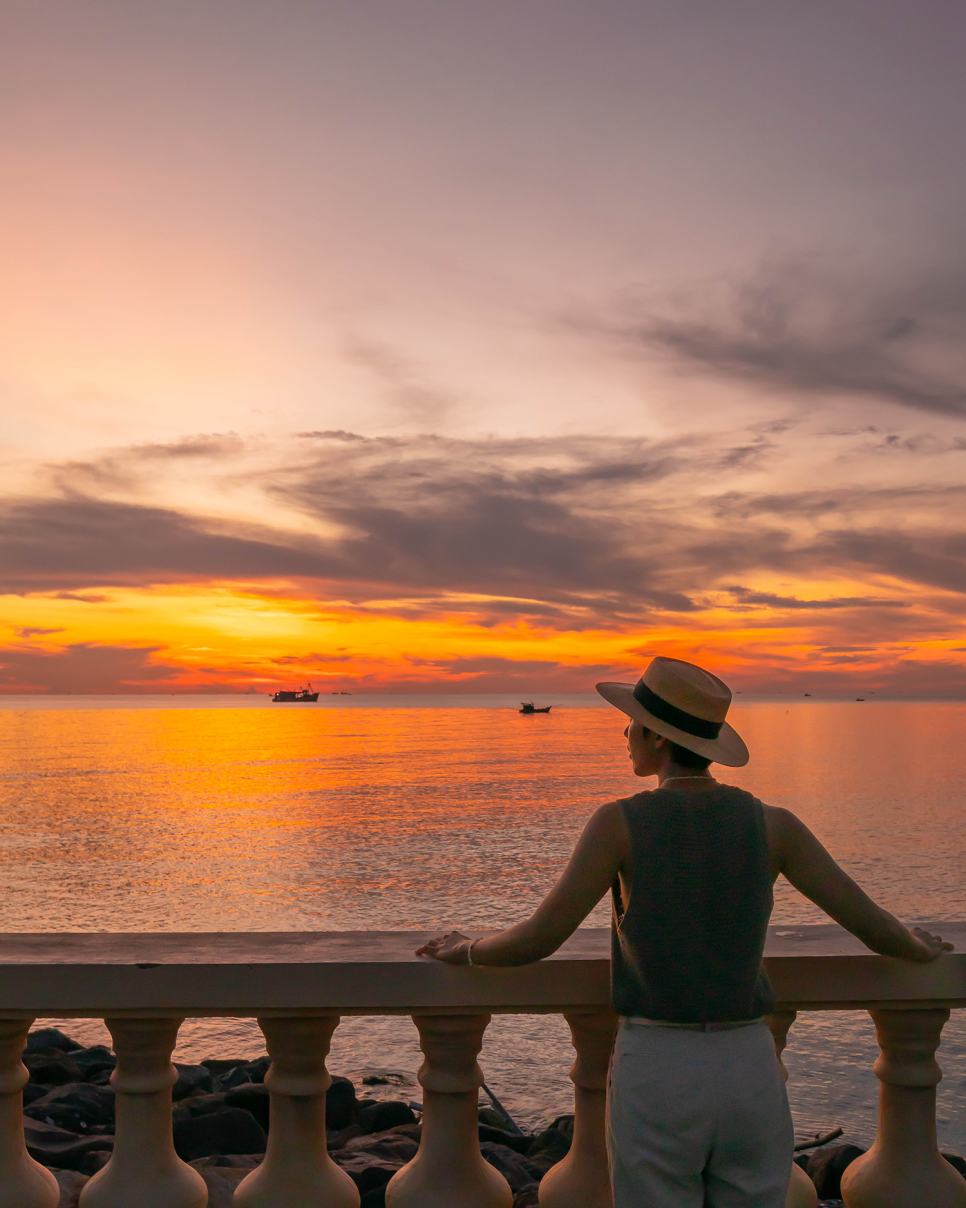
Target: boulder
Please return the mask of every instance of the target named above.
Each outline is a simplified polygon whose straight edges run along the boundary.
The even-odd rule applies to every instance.
[[[809,1160],[806,1171],[813,1181],[820,1199],[836,1199],[841,1197],[841,1177],[847,1167],[866,1151],[862,1148],[849,1144],[830,1146],[824,1146],[814,1151]]]
[[[341,1130],[357,1120],[359,1109],[356,1098],[355,1087],[349,1079],[339,1076],[334,1076],[326,1095],[326,1127],[335,1130]]]
[[[343,1149],[330,1155],[337,1164],[353,1179],[361,1195],[385,1186],[396,1172],[404,1163],[397,1159],[389,1159],[363,1151]]]
[[[270,1089],[263,1084],[249,1082],[228,1091],[223,1095],[225,1107],[234,1107],[243,1109],[251,1113],[267,1134],[269,1130],[270,1102]]]
[[[60,1189],[60,1199],[58,1208],[77,1208],[81,1191],[89,1180],[89,1176],[70,1170],[55,1170],[52,1171]]]
[[[239,1066],[221,1075],[214,1078],[215,1086],[222,1090],[229,1090],[241,1085],[253,1083],[249,1070],[243,1066]]]
[[[527,1153],[528,1160],[545,1172],[567,1155],[571,1145],[573,1130],[573,1116],[564,1116],[557,1119],[546,1129],[539,1133],[533,1138]]]
[[[80,1068],[66,1055],[55,1056],[34,1052],[26,1052],[23,1056],[23,1063],[27,1069],[32,1083],[50,1086],[82,1081],[83,1075]]]
[[[351,1124],[347,1128],[331,1132],[327,1131],[326,1143],[329,1150],[339,1149],[345,1146],[349,1140],[353,1139],[364,1134],[358,1124]]]
[[[55,1087],[24,1109],[24,1114],[35,1120],[50,1123],[72,1132],[80,1132],[92,1125],[114,1124],[115,1095],[112,1088],[96,1086],[83,1082],[74,1082]]]
[[[93,1152],[102,1152],[109,1156],[113,1149],[114,1141],[113,1136],[86,1137],[24,1116],[23,1124],[25,1141],[28,1153],[34,1160],[49,1168],[88,1172],[83,1168],[86,1155]]]
[[[506,1146],[489,1142],[484,1142],[479,1146],[484,1159],[504,1176],[514,1193],[535,1182],[539,1182],[544,1171]]]
[[[223,1107],[219,1110],[183,1119],[176,1119],[173,1127],[174,1145],[179,1157],[186,1161],[215,1154],[246,1154],[265,1153],[267,1138],[265,1132],[251,1113],[236,1107]]]
[[[385,1198],[386,1184],[368,1192],[360,1197],[360,1208],[385,1208]]]
[[[108,1151],[98,1150],[91,1150],[82,1156],[78,1164],[78,1169],[84,1174],[88,1176],[94,1175],[108,1163],[112,1157],[112,1153]]]
[[[361,1136],[349,1141],[344,1148],[348,1152],[366,1152],[390,1160],[397,1160],[404,1163],[415,1157],[419,1147],[418,1141],[406,1135],[391,1130],[378,1134]]]
[[[959,1156],[943,1152],[942,1156],[966,1179],[966,1160]]]
[[[225,1107],[223,1095],[214,1093],[193,1095],[172,1106],[172,1117],[173,1123],[185,1121],[195,1117],[219,1111]]]
[[[83,1046],[56,1028],[45,1028],[32,1031],[28,1034],[25,1051],[32,1052],[45,1048],[55,1048],[65,1053],[80,1050]]]
[[[113,1071],[117,1063],[116,1055],[104,1045],[99,1045],[70,1052],[69,1058],[82,1072],[84,1080],[89,1080],[92,1073],[104,1070]]]
[[[524,1155],[528,1154],[534,1143],[534,1138],[526,1135],[510,1133],[506,1131],[480,1123],[478,1127],[479,1140],[497,1143],[511,1149],[516,1153]]]
[[[417,1123],[415,1114],[406,1102],[391,1100],[377,1103],[360,1111],[358,1117],[358,1123],[367,1133],[373,1133],[390,1129],[398,1125]]]
[[[210,1167],[242,1169],[248,1172],[260,1165],[264,1158],[264,1154],[240,1155],[227,1155],[219,1154],[192,1160],[189,1165],[200,1171]]]
[[[248,1176],[250,1170],[227,1167],[209,1167],[199,1171],[208,1189],[207,1208],[232,1208],[234,1193],[239,1183]]]
[[[534,1183],[526,1185],[522,1188],[514,1195],[513,1204],[513,1208],[537,1208],[539,1188],[538,1184]]]
[[[172,1090],[172,1097],[174,1101],[178,1101],[199,1091],[203,1093],[211,1093],[214,1088],[212,1076],[206,1067],[202,1065],[189,1065],[178,1063],[173,1063],[178,1073],[178,1079]]]
[[[246,1059],[205,1059],[200,1063],[208,1069],[213,1078],[219,1078],[228,1073],[234,1070],[250,1064]]]
[[[263,1083],[266,1074],[271,1064],[271,1058],[266,1055],[248,1063],[243,1067],[248,1073],[252,1082],[259,1083]]]
[[[29,1081],[23,1088],[23,1101],[24,1107],[29,1106],[49,1093],[50,1086],[40,1086]]]

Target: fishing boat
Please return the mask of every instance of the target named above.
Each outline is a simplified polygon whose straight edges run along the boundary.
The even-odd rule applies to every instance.
[[[540,707],[536,707],[532,701],[530,702],[521,702],[521,707],[519,711],[522,714],[534,714],[541,713],[548,714],[553,706]]]
[[[306,687],[301,687],[295,690],[282,690],[275,692],[271,698],[273,702],[288,703],[310,703],[317,702],[319,695],[319,691],[313,691],[311,683]]]

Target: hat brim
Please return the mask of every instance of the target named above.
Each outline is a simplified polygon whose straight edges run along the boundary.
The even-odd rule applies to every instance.
[[[748,763],[750,756],[747,748],[740,736],[726,721],[716,739],[702,739],[670,725],[648,712],[633,695],[634,685],[615,682],[603,682],[596,685],[597,692],[607,701],[631,718],[640,722],[650,730],[705,758],[729,767],[741,767]]]

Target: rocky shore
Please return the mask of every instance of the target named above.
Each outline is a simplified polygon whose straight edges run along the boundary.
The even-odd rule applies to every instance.
[[[82,1187],[109,1159],[114,1145],[114,1093],[109,1082],[116,1061],[105,1046],[85,1048],[56,1028],[32,1031],[23,1059],[31,1078],[24,1090],[24,1128],[29,1155],[53,1171],[61,1187],[60,1208],[75,1208]],[[197,1065],[177,1064],[179,1079],[173,1090],[173,1136],[178,1156],[200,1171],[209,1187],[209,1208],[229,1208],[235,1186],[263,1160],[269,1128],[269,1093],[263,1082],[270,1060],[266,1056],[255,1060],[206,1060]],[[348,1173],[360,1190],[362,1208],[383,1208],[385,1183],[417,1152],[421,1129],[417,1109],[406,1100],[369,1097],[349,1079],[335,1076],[326,1098],[327,1145],[332,1158]],[[568,1153],[573,1131],[573,1116],[560,1116],[532,1135],[514,1131],[507,1118],[486,1107],[479,1112],[480,1147],[485,1159],[504,1175],[514,1192],[514,1208],[536,1206],[539,1182],[548,1169]],[[823,1205],[833,1208],[839,1204],[842,1171],[864,1151],[850,1144],[828,1144],[796,1157],[814,1181]],[[949,1154],[946,1158],[966,1177],[966,1161]],[[374,1078],[363,1080],[373,1084],[389,1081]]]

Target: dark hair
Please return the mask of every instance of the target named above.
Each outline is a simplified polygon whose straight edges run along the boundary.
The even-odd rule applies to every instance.
[[[671,758],[675,765],[689,769],[703,771],[707,769],[713,761],[671,741],[670,746]]]
[[[702,756],[668,739],[671,758],[675,765],[692,770],[705,771],[714,760]],[[644,733],[653,733],[648,728],[644,727]]]

